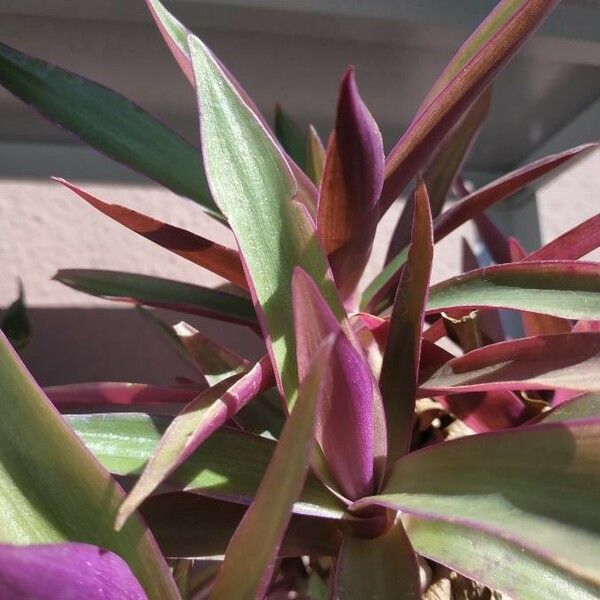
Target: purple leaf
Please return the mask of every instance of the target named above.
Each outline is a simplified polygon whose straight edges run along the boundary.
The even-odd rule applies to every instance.
[[[355,81],[354,72],[351,67],[343,77],[340,88],[335,129],[330,138],[319,197],[317,217],[317,231],[330,261],[336,283],[345,302],[350,302],[369,257],[379,217],[377,206],[383,183],[383,172],[384,154],[381,135],[374,120],[360,96]]]
[[[246,373],[223,380],[199,395],[196,399],[189,403],[171,423],[165,432],[137,482],[119,509],[115,525],[119,530],[144,499],[148,496],[212,434],[232,417],[246,404],[260,393],[274,385],[274,378],[271,362],[268,357],[264,357],[255,366]]]
[[[77,543],[25,546],[0,545],[0,597],[7,599],[57,600],[59,598],[71,600],[146,600],[147,596],[123,559],[111,552],[92,545]]]
[[[585,154],[598,147],[598,144],[584,144],[559,153],[545,157],[509,173],[468,195],[451,208],[440,215],[434,222],[436,242],[442,239],[462,225],[495,203],[519,191],[535,180],[565,164]]]
[[[419,396],[495,390],[567,389],[585,391],[600,391],[600,333],[587,332],[538,336],[499,343],[477,349],[460,357],[451,359],[420,385]]]
[[[443,318],[439,318],[434,321],[423,333],[423,339],[429,342],[434,343],[438,341],[446,335],[445,324]]]
[[[44,391],[52,403],[63,413],[77,411],[91,412],[96,410],[112,412],[122,407],[126,410],[140,410],[141,406],[163,408],[170,412],[173,407],[190,402],[199,392],[197,388],[169,388],[137,383],[115,382],[90,383],[74,384],[46,387]]]
[[[297,345],[297,362],[300,382],[306,377],[323,340],[332,333],[337,336],[331,355],[331,376],[317,415],[316,436],[331,470],[344,495],[351,499],[356,499],[374,489],[375,483],[374,463],[378,457],[374,437],[374,414],[381,412],[381,401],[373,375],[363,355],[342,332],[341,326],[311,278],[299,268],[295,268],[292,284],[292,294]]]
[[[513,427],[524,422],[528,416],[523,403],[516,395],[507,390],[495,390],[487,392],[461,393],[444,396],[434,396],[436,400],[473,430],[479,433],[499,429]],[[427,378],[455,357],[440,347],[424,340],[422,350],[420,380]]]
[[[380,384],[385,409],[388,437],[388,468],[409,449],[412,430],[424,315],[433,256],[433,241],[431,216],[427,191],[424,183],[420,182],[415,193],[415,206],[411,245],[398,287],[395,298],[383,361]]]
[[[105,203],[82,189],[60,178],[53,179],[71,190],[96,209],[132,231],[168,250],[228,280],[244,290],[248,289],[247,283],[238,252],[234,250],[180,228],[162,222],[122,206],[118,205]]]
[[[459,51],[460,65],[453,67],[446,80],[442,74],[443,86],[420,111],[406,132],[391,151],[386,160],[386,176],[381,201],[381,215],[385,212],[427,160],[432,152],[475,100],[491,82],[558,2],[554,0],[531,0],[523,3],[517,8],[506,8],[513,2],[506,0],[499,4],[484,23],[476,30]],[[513,16],[500,24],[499,28],[491,36],[488,28],[490,23],[497,19],[501,21],[507,10],[516,12]]]
[[[488,113],[492,95],[490,86],[471,106],[462,119],[441,144],[432,159],[423,176],[424,181],[429,194],[430,204],[433,219],[437,217],[442,210],[449,192],[469,152]],[[390,260],[409,243],[414,210],[413,196],[411,195],[404,208],[392,236],[386,259],[386,263]]]

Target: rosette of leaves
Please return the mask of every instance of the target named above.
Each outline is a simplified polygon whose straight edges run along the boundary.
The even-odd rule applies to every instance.
[[[262,334],[265,356],[255,364],[183,322],[172,330],[146,312],[177,350],[198,369],[198,377],[169,388],[118,382],[39,388],[4,340],[0,353],[1,439],[0,589],[53,599],[61,590],[75,598],[184,598],[241,599],[289,596],[339,599],[489,597],[492,589],[515,598],[597,598],[600,594],[600,264],[580,260],[600,244],[597,216],[529,255],[485,218],[485,209],[594,149],[593,143],[548,156],[469,193],[461,183],[460,170],[487,112],[492,81],[557,3],[539,0],[503,0],[459,50],[434,85],[408,129],[386,157],[376,123],[360,96],[352,68],[341,79],[334,129],[325,148],[312,128],[307,137],[278,110],[277,138],[250,98],[217,57],[156,0],[146,2],[171,52],[197,94],[202,153],[115,92],[3,45],[0,51],[0,80],[9,90],[98,149],[192,200],[234,232],[234,249],[103,200],[70,183],[59,180],[91,206],[143,237],[225,278],[237,289],[230,292],[128,273],[74,269],[58,272],[56,279],[79,290],[141,306],[166,308],[238,323]],[[464,274],[430,286],[435,243],[473,218],[497,264],[483,267],[466,243],[463,247]],[[392,239],[386,264],[373,283],[360,286],[380,218],[403,191],[409,198]],[[498,309],[520,311],[525,336],[506,338]],[[450,194],[458,199],[445,209]]]

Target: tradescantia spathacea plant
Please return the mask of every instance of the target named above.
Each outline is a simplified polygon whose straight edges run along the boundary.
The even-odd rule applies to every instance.
[[[469,193],[460,178],[461,167],[488,111],[493,79],[558,2],[545,0],[502,0],[457,53],[432,88],[408,129],[386,157],[377,126],[360,96],[351,68],[342,77],[334,129],[325,148],[312,127],[307,139],[279,108],[274,132],[224,64],[156,0],[146,2],[172,54],[197,93],[202,153],[117,93],[6,46],[0,46],[0,82],[13,93],[96,148],[184,196],[232,230],[238,247],[233,249],[95,197],[71,183],[58,180],[94,208],[138,234],[229,281],[235,293],[129,273],[76,269],[60,271],[55,279],[83,292],[134,303],[199,374],[168,389],[137,383],[95,383],[39,389],[6,341],[0,344],[0,588],[3,597],[68,598],[335,598],[340,600],[438,598],[600,598],[600,264],[579,260],[600,245],[600,214],[529,255],[495,228],[484,210],[595,148],[593,143],[545,157]],[[142,307],[160,307],[241,324],[261,334],[265,356],[254,364],[184,322],[171,329]],[[430,286],[435,243],[472,218],[496,265],[482,266],[466,242],[462,245],[464,274]],[[385,267],[365,290],[359,286],[381,217],[403,191],[409,197],[392,238]],[[520,311],[525,337],[508,340],[498,309]]]

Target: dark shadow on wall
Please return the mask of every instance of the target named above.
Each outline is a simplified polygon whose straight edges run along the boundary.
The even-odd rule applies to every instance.
[[[142,382],[163,385],[172,384],[177,376],[192,377],[197,376],[192,368],[175,352],[158,332],[135,309],[123,308],[28,308],[32,329],[32,338],[29,344],[21,353],[23,360],[37,381],[43,386],[90,381],[121,381]],[[184,320],[213,338],[251,360],[261,357],[262,341],[247,328],[192,316],[157,310],[155,314],[171,324]]]

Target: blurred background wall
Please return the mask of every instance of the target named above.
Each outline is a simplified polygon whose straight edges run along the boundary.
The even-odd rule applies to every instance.
[[[50,174],[70,178],[106,201],[122,204],[221,242],[233,243],[227,230],[208,219],[196,205],[161,188],[79,145],[71,135],[50,125],[3,90],[0,94],[0,311],[16,297],[18,276],[23,280],[33,328],[33,340],[22,356],[42,384],[97,380],[125,380],[169,383],[177,375],[190,375],[188,369],[133,309],[78,293],[50,280],[59,268],[86,267],[138,272],[213,286],[221,284],[219,278],[143,240],[99,214],[49,178]],[[347,0],[217,1],[179,0],[165,4],[202,36],[238,77],[270,119],[274,103],[278,100],[303,128],[313,122],[326,140],[333,120],[339,78],[347,65],[353,63],[362,95],[379,122],[388,148],[396,141],[445,62],[493,4],[487,0],[353,1]],[[480,184],[530,159],[600,137],[600,8],[597,1],[566,1],[512,64],[497,84],[490,118],[467,166],[467,175]],[[0,5],[0,41],[94,79],[130,97],[193,142],[197,139],[193,94],[146,15],[142,0],[1,0]],[[500,225],[530,247],[553,238],[599,211],[600,154],[596,152],[552,179],[508,202],[493,215]],[[461,235],[478,244],[473,231],[466,225],[436,247],[434,279],[439,280],[459,272]],[[241,328],[202,319],[185,319],[253,357],[261,351],[256,336]],[[377,272],[401,205],[400,200],[384,219],[366,280]],[[175,323],[181,316],[162,312],[161,316]]]

